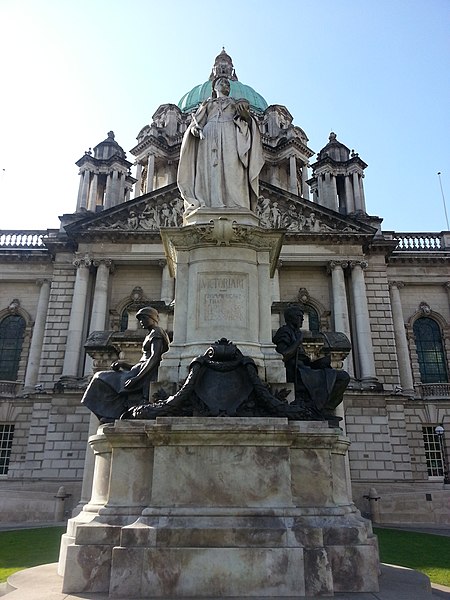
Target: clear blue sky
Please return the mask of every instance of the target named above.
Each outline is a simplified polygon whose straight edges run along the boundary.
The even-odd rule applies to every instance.
[[[58,228],[58,215],[75,210],[79,175],[75,163],[87,148],[101,142],[111,128],[128,155],[141,128],[148,123],[160,104],[177,102],[185,92],[208,78],[215,57],[223,46],[232,57],[239,79],[262,94],[269,104],[284,104],[309,137],[309,145],[316,153],[327,143],[330,130],[368,164],[365,180],[367,211],[384,219],[384,230],[411,231],[439,231],[447,229],[438,175],[439,170],[449,212],[450,204],[450,0],[230,0],[226,2],[187,0],[0,0],[1,93],[0,98],[0,175],[1,229]]]

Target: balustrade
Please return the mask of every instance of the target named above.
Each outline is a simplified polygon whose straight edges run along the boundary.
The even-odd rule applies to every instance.
[[[0,232],[0,248],[31,248],[44,247],[43,237],[47,234],[47,231],[39,230],[15,231],[11,230],[11,231],[4,230]]]
[[[446,400],[450,399],[450,383],[433,383],[429,384],[420,384],[415,387],[420,397],[425,400],[434,399],[439,399]]]
[[[424,233],[414,232],[412,233],[396,233],[394,238],[398,239],[398,244],[395,250],[398,251],[439,251],[445,249],[441,234],[429,233]]]

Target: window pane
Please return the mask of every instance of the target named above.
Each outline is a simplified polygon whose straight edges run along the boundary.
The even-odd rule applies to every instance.
[[[17,378],[17,374],[19,366],[26,323],[24,319],[18,315],[9,315],[1,321],[0,326],[0,380],[4,380],[15,381]]]
[[[438,323],[432,319],[427,317],[423,317],[416,320],[413,326],[422,383],[431,383],[448,382],[448,377],[445,357],[440,329]]]
[[[8,473],[9,463],[11,451],[14,432],[14,424],[0,424],[0,475],[5,475]]]
[[[444,476],[444,470],[443,451],[439,437],[435,432],[435,426],[427,426],[422,428],[423,434],[424,445],[427,467],[429,477],[440,476]]]

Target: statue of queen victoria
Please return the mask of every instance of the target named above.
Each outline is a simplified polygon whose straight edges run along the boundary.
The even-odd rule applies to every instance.
[[[184,136],[181,149],[177,180],[180,191],[185,203],[185,211],[188,213],[197,208],[206,206],[212,208],[244,208],[254,210],[258,197],[258,178],[264,162],[258,125],[250,113],[249,104],[245,99],[236,100],[229,97],[230,83],[226,77],[221,76],[214,80],[212,97],[203,102],[193,117],[191,123]]]

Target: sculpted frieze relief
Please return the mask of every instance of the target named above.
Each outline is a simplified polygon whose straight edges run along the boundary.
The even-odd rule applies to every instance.
[[[127,231],[157,231],[162,227],[178,227],[182,225],[182,220],[183,202],[181,198],[176,198],[175,200],[158,204],[149,204],[137,206],[129,209],[128,214],[121,214],[103,222],[97,226],[97,229],[113,229]]]
[[[325,223],[323,217],[309,207],[302,206],[297,203],[279,200],[275,201],[265,197],[260,197],[258,201],[256,213],[259,218],[262,227],[271,228],[278,228],[285,229],[289,232],[298,233],[325,233],[334,231],[349,232],[358,232],[357,228],[348,224],[344,225],[341,221],[329,217]]]

